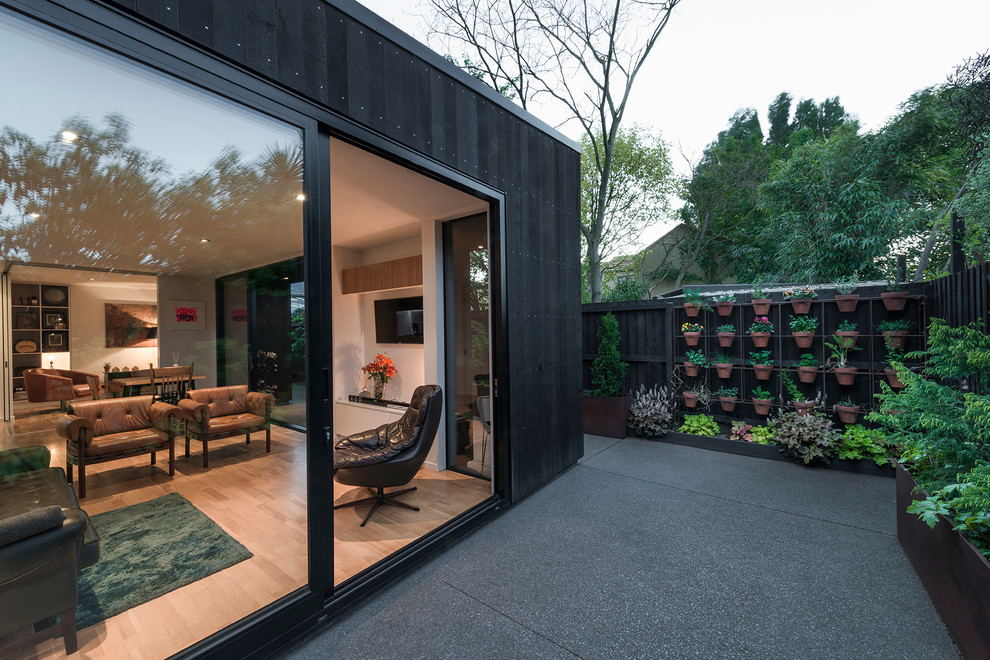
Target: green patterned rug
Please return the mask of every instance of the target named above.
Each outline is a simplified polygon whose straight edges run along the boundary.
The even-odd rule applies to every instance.
[[[172,493],[153,500],[93,516],[91,521],[100,537],[100,560],[79,574],[79,602],[76,612],[77,628],[82,629],[252,557],[250,552],[179,494]]]

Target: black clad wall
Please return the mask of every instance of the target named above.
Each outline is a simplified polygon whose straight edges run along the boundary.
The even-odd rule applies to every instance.
[[[506,289],[510,387],[508,391],[510,456],[514,500],[528,493],[576,461],[583,453],[580,388],[581,378],[579,200],[579,155],[574,149],[505,108],[474,81],[451,71],[433,55],[421,57],[395,42],[410,43],[395,29],[354,2],[312,0],[122,0],[113,4],[324,105],[384,135],[505,193]]]

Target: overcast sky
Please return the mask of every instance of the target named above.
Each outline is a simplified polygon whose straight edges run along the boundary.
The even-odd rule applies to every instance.
[[[670,145],[676,167],[684,172],[688,168],[681,152],[694,162],[738,108],[757,107],[765,130],[765,108],[778,93],[788,91],[797,99],[839,96],[847,111],[857,116],[866,130],[882,127],[913,91],[944,81],[947,74],[967,57],[990,48],[990,0],[835,0],[826,3],[803,0],[682,0],[636,82],[626,119],[659,130]],[[363,0],[364,5],[423,42],[423,19],[416,15],[420,0]],[[580,138],[576,126],[562,128],[571,138]],[[643,239],[648,243],[664,231],[660,226]],[[536,111],[547,122],[556,125],[561,119]]]

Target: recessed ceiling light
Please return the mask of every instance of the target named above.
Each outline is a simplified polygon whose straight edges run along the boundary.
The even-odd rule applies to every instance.
[[[288,281],[290,278],[286,276],[287,277],[283,277],[282,280]]]
[[[304,194],[301,193],[296,196],[296,200],[299,201],[304,201],[306,198]]]
[[[483,250],[486,248],[484,246],[479,244],[476,249]]]
[[[200,242],[205,244],[210,242],[210,239],[205,238],[201,238],[200,241]]]
[[[37,219],[41,217],[41,214],[38,212],[32,212],[28,213],[28,216],[33,219]]]
[[[95,281],[95,277],[91,277],[90,276],[89,281]]]
[[[70,130],[63,130],[60,135],[62,142],[65,144],[70,144],[74,142],[79,138],[78,134]]]

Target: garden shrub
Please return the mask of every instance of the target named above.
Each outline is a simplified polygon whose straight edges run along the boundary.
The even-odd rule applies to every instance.
[[[848,460],[858,460],[868,458],[873,459],[878,466],[890,463],[891,459],[891,447],[882,431],[875,429],[869,429],[859,424],[846,425],[846,431],[840,436],[837,456],[841,459]]]
[[[683,433],[686,433],[705,436],[717,436],[719,432],[719,428],[717,423],[711,415],[701,414],[696,415],[685,415],[684,422],[678,430]]]
[[[953,529],[964,533],[985,556],[990,560],[990,463],[981,463],[969,471],[958,475],[957,482],[943,488],[923,500],[913,502],[908,508],[908,512],[916,514],[932,528],[939,522],[939,514],[947,516],[953,521]]]
[[[730,433],[730,439],[746,441],[751,443],[768,445],[773,444],[773,430],[765,426],[754,426],[741,421],[733,421]]]
[[[774,430],[768,426],[754,426],[750,432],[752,438],[751,442],[758,444],[771,445],[776,444]]]
[[[772,422],[776,443],[782,446],[787,455],[808,465],[815,463],[829,464],[830,458],[834,456],[839,436],[830,419],[821,413],[802,415],[794,411],[780,413]]]
[[[602,317],[598,332],[599,348],[598,355],[592,365],[592,394],[596,396],[609,397],[620,397],[629,363],[622,361],[619,349],[620,336],[619,325],[615,316],[610,312]]]
[[[635,434],[649,438],[658,437],[666,434],[673,419],[673,400],[667,389],[663,387],[646,389],[645,385],[641,385],[630,408],[628,426]]]

